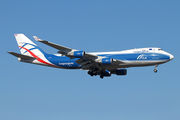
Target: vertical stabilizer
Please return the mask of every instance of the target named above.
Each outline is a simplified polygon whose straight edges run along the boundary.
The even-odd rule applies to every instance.
[[[31,63],[43,65],[57,67],[54,65],[50,62],[49,62],[47,58],[48,58],[48,54],[47,54],[34,43],[28,38],[23,34],[15,34],[15,37],[19,47],[21,54],[16,53],[12,52],[7,52],[17,57],[19,61]]]
[[[19,47],[21,54],[35,57],[37,55],[41,55],[46,53],[43,51],[34,43],[28,38],[23,34],[15,34],[15,37]]]

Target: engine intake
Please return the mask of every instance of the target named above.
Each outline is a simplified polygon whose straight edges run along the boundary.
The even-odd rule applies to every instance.
[[[102,59],[101,59],[100,63],[104,64],[105,65],[112,64],[113,63],[113,59],[111,58],[104,58]]]
[[[75,52],[71,52],[67,53],[67,56],[77,58],[81,58],[85,56],[85,52],[83,51],[73,51]]]

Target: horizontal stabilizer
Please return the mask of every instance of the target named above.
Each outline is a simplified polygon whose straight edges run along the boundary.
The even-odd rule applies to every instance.
[[[38,59],[30,56],[29,56],[17,53],[13,52],[7,52],[10,54],[16,57],[30,60],[31,59]]]

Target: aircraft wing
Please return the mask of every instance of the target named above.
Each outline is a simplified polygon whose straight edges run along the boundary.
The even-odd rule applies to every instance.
[[[60,53],[64,55],[65,55],[70,52],[78,51],[80,50],[73,49],[60,45],[54,43],[44,40],[40,39],[36,36],[33,36],[35,40],[43,43],[56,49],[61,50],[57,52]],[[84,58],[87,59],[95,59],[99,56],[91,54],[87,53],[86,52]]]
[[[39,37],[33,36],[35,40],[43,43],[56,49],[61,50],[57,52],[63,55],[67,56],[73,59],[74,58],[79,58],[79,59],[75,61],[77,63],[84,67],[81,69],[88,69],[92,67],[96,67],[98,63],[101,63],[102,61],[107,62],[112,62],[116,64],[119,64],[125,62],[122,60],[118,60],[110,58],[108,58],[105,56],[100,56],[93,54],[87,53],[83,51],[78,51],[80,50],[73,49],[63,46],[57,44],[44,40],[37,38]]]
[[[60,51],[66,51],[67,53],[68,51],[72,51],[73,49],[66,47],[44,40],[39,39],[37,36],[33,36],[35,40],[41,42],[56,49],[60,50]],[[76,50],[74,49],[74,50]]]

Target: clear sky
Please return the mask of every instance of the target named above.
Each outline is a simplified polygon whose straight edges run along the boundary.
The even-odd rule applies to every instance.
[[[0,119],[3,120],[180,120],[180,79],[179,75],[180,63],[180,52],[179,48],[180,44],[180,0],[85,0],[8,0],[0,0],[0,29],[1,43],[0,51],[1,55],[0,76]],[[57,50],[43,44],[35,41],[32,36],[36,35],[41,38],[58,44],[88,52],[103,51],[117,51],[135,48],[148,47],[159,47],[176,56],[173,60],[165,64],[159,66],[156,75],[153,71],[154,67],[128,68],[128,75],[124,76],[119,76],[113,75],[102,80],[98,77],[92,77],[87,74],[87,71],[77,70],[67,70],[52,68],[30,64],[18,62],[15,57],[7,53],[8,50],[20,53],[14,36],[16,33],[23,33],[32,40],[47,53],[57,53]]]

